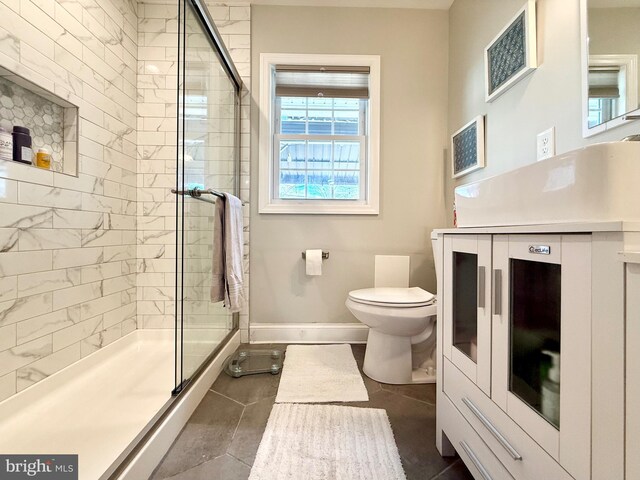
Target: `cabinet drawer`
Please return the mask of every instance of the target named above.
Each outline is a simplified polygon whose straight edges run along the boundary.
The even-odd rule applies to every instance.
[[[566,480],[573,480],[571,476],[496,405],[452,364],[444,358],[444,392],[459,411],[513,476],[519,480],[538,480],[543,479]],[[446,425],[450,424],[447,419]]]
[[[492,452],[476,432],[455,407],[446,397],[443,401],[437,405],[439,410],[440,408],[448,420],[443,428],[449,440],[455,448],[469,470],[477,480],[513,480],[513,478]]]

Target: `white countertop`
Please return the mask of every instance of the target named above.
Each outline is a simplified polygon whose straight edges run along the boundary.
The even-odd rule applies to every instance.
[[[517,234],[534,233],[575,233],[598,232],[640,232],[640,223],[636,222],[610,221],[605,222],[596,222],[564,223],[531,225],[499,226],[467,227],[452,228],[434,229],[432,234],[470,234],[493,233]]]
[[[624,262],[625,263],[629,263],[640,264],[640,251],[625,251],[623,252],[619,252],[618,254],[620,261]]]

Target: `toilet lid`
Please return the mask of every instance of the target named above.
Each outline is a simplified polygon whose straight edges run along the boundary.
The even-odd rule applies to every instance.
[[[435,296],[431,293],[424,290],[418,287],[406,288],[387,288],[372,288],[356,290],[349,293],[349,298],[354,301],[360,303],[374,305],[388,305],[398,307],[416,307],[428,305],[434,302]]]

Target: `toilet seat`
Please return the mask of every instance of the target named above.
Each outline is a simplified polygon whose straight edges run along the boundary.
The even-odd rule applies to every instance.
[[[435,295],[418,287],[406,288],[386,288],[370,288],[351,291],[348,297],[354,302],[367,305],[392,307],[397,308],[412,308],[430,305],[435,302]]]

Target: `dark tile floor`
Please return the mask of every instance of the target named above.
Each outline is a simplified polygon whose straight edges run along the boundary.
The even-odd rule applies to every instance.
[[[221,373],[192,416],[152,476],[151,480],[247,480],[274,401],[281,375],[262,374],[233,378]],[[339,403],[345,405],[386,409],[389,417],[404,469],[408,480],[473,480],[460,458],[441,458],[435,447],[435,385],[405,385],[401,386],[381,384],[362,375],[370,398],[369,402]],[[352,345],[353,351],[360,370],[364,359],[364,345]],[[286,349],[286,345],[243,345],[242,348],[277,348]]]

